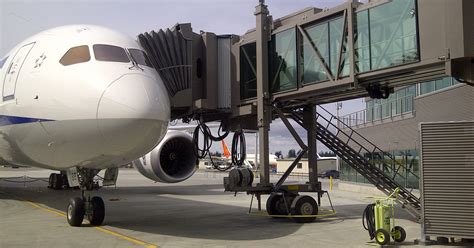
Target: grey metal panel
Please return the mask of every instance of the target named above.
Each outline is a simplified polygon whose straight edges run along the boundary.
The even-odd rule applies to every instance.
[[[424,235],[432,236],[474,238],[474,122],[466,121],[464,122],[447,122],[421,123],[420,127],[422,162],[422,168],[421,172],[422,176],[421,185],[423,197],[422,201],[423,205]]]
[[[218,105],[218,109],[231,109],[231,46],[231,37],[218,37],[217,46],[217,75]]]

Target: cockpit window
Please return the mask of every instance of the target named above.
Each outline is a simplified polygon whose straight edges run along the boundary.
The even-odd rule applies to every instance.
[[[110,45],[96,44],[97,45],[93,45],[93,48],[96,60],[100,61],[121,62],[127,63],[131,61],[130,60],[126,53],[125,49],[124,49],[120,47]]]
[[[3,67],[3,66],[8,58],[8,57],[3,58],[5,59],[0,60],[0,69],[4,68]]]
[[[87,45],[82,45],[84,46],[80,46],[74,47],[69,49],[60,60],[60,63],[65,66],[71,65],[74,64],[81,63],[89,61],[91,57],[90,56],[89,49]]]
[[[141,50],[137,49],[128,49],[132,58],[137,64],[146,66],[151,67],[153,67],[152,66],[145,52]]]

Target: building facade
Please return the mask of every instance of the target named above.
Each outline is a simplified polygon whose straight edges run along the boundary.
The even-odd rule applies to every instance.
[[[358,112],[341,117],[342,121],[383,150],[391,154],[401,165],[400,172],[406,175],[405,179],[398,182],[405,187],[419,188],[420,151],[419,124],[423,122],[456,121],[474,121],[474,87],[463,84],[451,78],[443,78],[438,80],[421,83],[398,90],[386,100],[366,99],[366,109]],[[345,163],[341,161],[341,180],[353,182],[367,183],[366,179]]]

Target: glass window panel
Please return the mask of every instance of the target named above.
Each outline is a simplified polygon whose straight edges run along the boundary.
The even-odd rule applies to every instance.
[[[305,84],[315,82],[325,81],[329,79],[328,78],[321,64],[316,57],[317,56],[313,49],[315,49],[319,52],[323,60],[326,65],[329,60],[329,40],[328,23],[323,23],[305,29],[311,41],[310,43],[305,39],[303,39],[302,48],[303,53],[302,60],[303,68],[302,83]]]
[[[390,117],[391,111],[391,106],[390,102],[386,102],[380,106],[382,106],[382,118],[385,118]]]
[[[406,88],[406,90],[407,94],[406,92],[407,97],[408,95],[411,96],[416,96],[416,85],[413,85]]]
[[[370,52],[369,27],[368,10],[356,14],[355,34],[354,41],[355,63],[356,67],[355,69],[356,73],[361,72],[365,72],[370,70]]]
[[[115,46],[111,45],[95,44],[97,45],[93,45],[93,48],[96,60],[100,61],[121,62],[126,63],[130,62],[129,58],[126,53],[125,49]]]
[[[458,79],[452,78],[453,83],[452,81],[453,85],[459,84],[462,83],[457,80]]]
[[[148,57],[144,51],[137,49],[129,49],[130,54],[132,58],[137,64],[150,67],[153,67],[150,62],[148,58]]]
[[[257,90],[256,83],[256,43],[250,43],[244,45],[240,47],[240,93],[241,99],[246,99],[256,97]]]
[[[340,53],[341,39],[343,32],[343,27],[344,21],[342,17],[330,21],[329,24],[329,52],[330,56],[329,61],[330,66],[329,67],[332,74],[332,75],[336,75],[337,74],[339,58]]]
[[[451,85],[451,77],[444,77],[446,78],[439,79],[435,81],[435,90],[438,90],[452,86]]]
[[[416,9],[414,0],[398,0],[369,9],[369,15],[370,25],[371,68],[371,70],[384,68],[411,62],[418,61],[417,35],[416,22]]]
[[[381,105],[378,105],[374,106],[374,120],[380,120],[381,118],[381,111],[382,113],[381,109],[382,111]]]
[[[369,122],[373,121],[373,107],[370,107],[366,109],[366,121]]]
[[[0,69],[2,69],[5,63],[8,58],[8,57],[3,58],[5,59],[0,60]]]
[[[67,51],[59,61],[62,65],[66,66],[75,64],[80,63],[86,62],[90,60],[90,56],[89,49],[87,45],[82,45],[84,46],[79,46],[71,48]]]
[[[274,35],[269,45],[269,60],[270,86],[271,92],[276,92],[284,90],[293,89],[297,87],[297,76],[296,43],[296,35],[295,28],[293,28]]]
[[[435,89],[435,83],[432,81],[428,82],[425,82],[420,84],[420,95],[426,94],[434,91]]]

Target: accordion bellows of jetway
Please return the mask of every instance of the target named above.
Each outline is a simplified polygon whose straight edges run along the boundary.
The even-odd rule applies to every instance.
[[[265,83],[268,88],[268,98],[270,102],[276,102],[288,109],[295,109],[308,104],[319,104],[369,96],[373,98],[387,98],[394,88],[450,75],[462,82],[473,84],[474,77],[474,2],[470,0],[374,0],[367,3],[349,1],[333,8],[325,9],[310,7],[274,20],[269,14],[263,27],[270,29],[265,54],[258,54],[256,45],[258,38],[257,29],[253,29],[242,35],[218,35],[208,32],[193,33],[191,24],[178,24],[167,30],[152,31],[139,35],[139,41],[147,51],[153,64],[163,78],[172,100],[173,118],[192,118],[197,112],[204,121],[232,119],[243,125],[232,125],[256,130],[257,77],[259,72],[256,59],[260,56],[268,57],[268,75]]]

